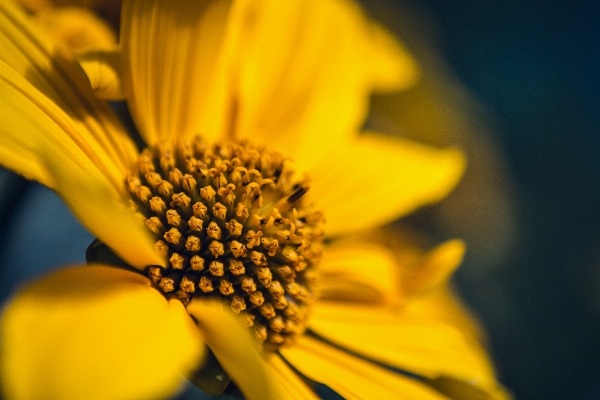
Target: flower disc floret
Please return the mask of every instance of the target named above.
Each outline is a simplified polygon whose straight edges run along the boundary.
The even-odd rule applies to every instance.
[[[191,140],[178,142],[173,146],[159,146],[145,149],[139,156],[137,171],[128,176],[126,183],[134,210],[143,215],[147,227],[156,237],[155,247],[168,261],[167,267],[148,266],[147,273],[156,287],[166,295],[178,298],[185,306],[196,298],[217,298],[227,301],[234,312],[239,314],[246,325],[254,328],[257,337],[267,349],[276,349],[293,341],[294,337],[304,331],[309,308],[316,298],[316,269],[322,254],[323,214],[305,199],[310,184],[306,178],[298,179],[290,161],[279,154],[241,141],[209,145],[198,136]]]

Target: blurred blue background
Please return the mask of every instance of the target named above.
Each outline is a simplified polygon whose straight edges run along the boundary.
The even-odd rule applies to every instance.
[[[480,100],[491,106],[498,118],[498,139],[506,156],[519,201],[517,213],[520,244],[497,279],[513,305],[510,313],[495,309],[484,292],[469,287],[463,288],[464,295],[485,321],[491,334],[494,352],[503,380],[522,399],[600,399],[600,74],[600,1],[420,1],[421,6],[431,10],[443,34],[442,53],[460,78]]]
[[[411,51],[421,39],[432,45],[453,73],[485,112],[480,113],[492,128],[489,138],[504,161],[504,173],[511,199],[515,224],[510,245],[503,253],[502,262],[487,273],[478,274],[469,256],[455,278],[466,300],[482,318],[489,331],[492,348],[502,381],[521,399],[600,399],[600,50],[600,1],[537,1],[409,0],[379,3],[388,6],[399,5],[411,18],[386,15],[374,9],[373,13],[398,32],[403,32],[407,23],[413,40],[406,42]]]
[[[498,208],[501,213],[511,208],[507,215],[488,209],[490,218],[497,217],[499,222],[488,230],[487,247],[478,242],[477,230],[464,231],[468,241],[470,233],[475,243],[455,280],[467,301],[481,318],[489,332],[491,347],[502,380],[520,399],[600,399],[600,51],[600,1],[476,1],[410,0],[399,2],[382,0],[364,5],[375,16],[400,33],[404,32],[403,22],[409,22],[411,39],[405,40],[409,49],[417,51],[420,43],[427,42],[477,105],[476,111],[486,127],[487,143],[493,150],[493,159],[502,160],[502,169],[491,174],[503,184],[496,198],[507,198]],[[38,185],[29,183],[5,171],[0,171],[0,301],[4,301],[19,282],[37,276],[52,267],[84,261],[84,251],[93,238],[76,223],[54,194]],[[415,222],[437,218],[440,236],[448,236],[448,225],[461,227],[460,222],[446,220],[442,217],[416,215]],[[512,226],[503,226],[500,222],[513,217]],[[483,159],[492,152],[474,152]],[[468,137],[462,139],[467,147],[474,142]],[[468,195],[453,201],[463,204]],[[386,6],[395,9],[396,13],[385,12]]]

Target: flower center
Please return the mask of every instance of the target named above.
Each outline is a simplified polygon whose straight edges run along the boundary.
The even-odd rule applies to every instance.
[[[144,150],[139,157],[139,173],[128,176],[126,184],[132,198],[131,205],[144,216],[146,225],[156,236],[155,248],[169,260],[169,267],[149,266],[147,272],[157,288],[169,296],[175,296],[185,305],[198,296],[226,299],[233,311],[241,315],[245,325],[254,327],[257,339],[268,349],[276,349],[293,341],[294,337],[305,330],[308,308],[316,297],[315,284],[322,247],[322,213],[306,202],[305,195],[309,187],[307,180],[296,180],[291,162],[277,153],[253,146],[245,141],[208,145],[199,136],[171,147],[160,146]]]

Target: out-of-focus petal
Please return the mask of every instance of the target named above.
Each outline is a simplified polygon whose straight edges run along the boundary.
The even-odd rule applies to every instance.
[[[437,149],[406,140],[374,134],[365,134],[353,141],[337,147],[312,168],[311,173],[313,180],[309,193],[322,204],[327,218],[327,234],[333,235],[371,228],[388,222],[421,206],[441,200],[457,183],[465,167],[465,160],[462,153],[455,149]]]
[[[406,318],[388,309],[340,303],[336,304],[323,302],[316,305],[310,321],[310,329],[338,345],[382,363],[432,379],[442,376],[447,376],[485,388],[495,385],[493,369],[479,345],[473,345],[460,330],[434,320],[425,320],[421,318]]]
[[[107,100],[122,100],[124,97],[120,73],[120,53],[117,49],[105,51],[93,51],[79,54],[76,58],[86,73],[93,89],[97,97]]]
[[[71,268],[58,271],[27,287],[10,302],[2,317],[2,346],[0,361],[3,389],[11,399],[88,399],[163,398],[178,389],[182,375],[188,373],[200,361],[203,347],[195,326],[179,301],[168,301],[157,291],[151,287],[147,278],[125,270],[98,265]]]
[[[418,296],[411,297],[410,301],[406,303],[402,310],[402,316],[409,319],[417,319],[427,321],[435,321],[453,327],[463,333],[464,338],[470,345],[472,349],[478,349],[482,357],[486,357],[482,344],[485,344],[487,340],[486,334],[478,323],[477,318],[463,303],[448,285],[443,285],[432,289]]]
[[[268,1],[240,1],[234,17],[239,19],[237,25],[241,26],[238,53],[240,70],[233,78],[239,80],[239,93],[234,93],[238,102],[237,117],[234,133],[261,142],[293,158],[301,169],[308,168],[339,143],[355,135],[367,114],[369,93],[375,88],[405,87],[414,77],[414,66],[410,57],[384,30],[370,22],[355,3],[348,1]]]
[[[53,7],[57,7],[69,5],[76,5],[96,9],[109,10],[120,5],[121,0],[19,0],[20,5],[21,4],[29,10],[35,12]]]
[[[37,26],[46,34],[56,42],[64,45],[72,52],[77,53],[94,50],[108,50],[117,47],[117,39],[116,34],[107,23],[90,10],[82,7],[53,7],[43,10],[35,15],[34,20]]]
[[[192,301],[187,307],[187,311],[197,320],[199,329],[206,343],[210,348],[222,366],[244,395],[246,399],[253,400],[285,398],[277,395],[282,393],[283,388],[279,386],[278,382],[270,377],[266,363],[257,347],[257,342],[250,334],[249,330],[242,326],[240,322],[232,312],[219,303],[202,301]]]
[[[376,24],[371,24],[371,31],[370,50],[368,57],[373,60],[371,64],[374,90],[379,91],[395,91],[411,87],[415,82],[419,75],[419,69],[416,62],[410,55],[400,42],[399,42],[384,28]]]
[[[421,257],[421,261],[417,263],[417,266],[406,271],[402,270],[400,272],[407,272],[402,277],[402,292],[406,295],[411,295],[424,292],[447,283],[453,272],[458,268],[462,261],[466,250],[466,244],[461,240],[450,240],[434,248]]]
[[[153,146],[159,139],[199,134],[211,141],[224,131],[230,117],[228,66],[224,64],[226,28],[231,2],[227,0],[213,0],[202,2],[194,0],[125,0],[122,9],[121,43],[123,54],[123,75],[124,89],[136,124],[147,143]]]
[[[385,248],[376,244],[360,242],[353,240],[335,242],[328,246],[320,266],[321,276],[319,287],[322,299],[326,300],[347,301],[355,301],[363,303],[393,303],[398,295],[398,289],[399,285],[396,264],[393,255]]]
[[[470,400],[510,400],[512,397],[511,393],[506,389],[499,385],[488,387],[484,389],[476,384],[467,382],[450,377],[444,376],[433,379],[428,379],[425,381],[430,386],[453,399]]]
[[[64,49],[52,43],[35,28],[21,10],[9,1],[2,1],[0,5],[0,37],[2,44],[0,59],[19,75],[23,77],[40,92],[59,107],[69,117],[73,130],[66,132],[71,135],[70,139],[86,150],[89,158],[96,163],[99,169],[116,184],[121,184],[126,171],[130,168],[137,158],[137,149],[108,105],[104,102],[96,98],[85,74],[77,63]],[[109,158],[112,162],[106,163]]]
[[[442,400],[448,398],[440,394],[418,381],[399,374],[394,373],[376,365],[358,358],[315,339],[302,336],[294,347],[281,350],[283,357],[303,374],[315,381],[326,384],[346,399],[391,399],[396,398],[405,399]]]
[[[153,264],[161,264],[165,262],[156,253],[149,231],[134,216],[129,210],[124,195],[124,176],[120,177],[113,160],[85,141],[71,118],[0,60],[0,84],[2,95],[0,99],[0,146],[0,164],[21,174],[30,179],[35,179],[58,192],[78,219],[97,237],[109,246],[124,260],[133,266],[141,268]],[[113,175],[104,175],[109,170],[115,171]]]

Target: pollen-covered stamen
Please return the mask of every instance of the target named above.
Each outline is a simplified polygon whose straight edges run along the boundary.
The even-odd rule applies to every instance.
[[[309,180],[296,180],[291,163],[279,154],[255,147],[246,142],[229,143],[209,146],[198,137],[170,148],[164,146],[144,150],[139,158],[138,171],[128,176],[124,184],[131,194],[132,204],[146,219],[146,226],[156,237],[155,247],[168,261],[167,267],[148,266],[148,275],[158,289],[186,304],[198,297],[223,298],[268,349],[275,349],[292,342],[295,335],[304,331],[309,307],[316,297],[315,285],[322,240],[322,214],[307,203],[306,194],[309,190]]]

